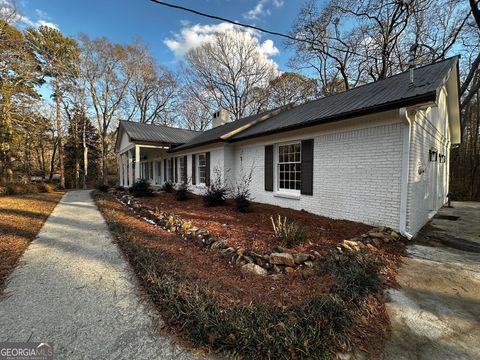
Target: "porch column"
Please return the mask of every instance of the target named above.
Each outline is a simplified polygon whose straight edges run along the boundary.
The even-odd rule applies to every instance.
[[[133,164],[132,151],[130,150],[127,151],[128,161],[128,165],[127,163],[128,169],[128,185],[130,188],[133,184]]]
[[[135,146],[135,178],[136,180],[140,180],[140,146],[136,145]]]
[[[127,168],[128,164],[127,155],[126,153],[123,153],[122,156],[123,175],[123,186],[127,186],[128,182],[128,175]]]
[[[156,160],[152,160],[151,163],[152,168],[153,166],[153,173],[152,171],[153,175],[152,184],[156,184],[157,182],[157,162]]]
[[[119,182],[120,186],[123,186],[124,173],[123,160],[123,155],[121,154],[119,154],[117,158],[118,165],[119,169]]]

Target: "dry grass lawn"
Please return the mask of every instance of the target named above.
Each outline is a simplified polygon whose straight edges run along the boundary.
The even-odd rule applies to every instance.
[[[0,196],[0,294],[6,285],[6,280],[17,264],[19,259],[32,240],[34,240],[47,218],[53,210],[63,195],[63,192],[56,192],[52,193],[42,193],[29,195],[13,196]]]

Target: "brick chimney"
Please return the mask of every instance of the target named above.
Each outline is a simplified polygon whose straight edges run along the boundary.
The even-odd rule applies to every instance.
[[[228,113],[226,110],[222,109],[213,114],[212,128],[214,128],[225,124],[231,121]]]

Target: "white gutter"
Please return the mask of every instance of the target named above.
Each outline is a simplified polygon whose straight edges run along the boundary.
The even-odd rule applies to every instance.
[[[408,195],[409,173],[409,167],[411,139],[411,121],[408,115],[407,109],[403,106],[399,111],[400,119],[405,121],[406,125],[402,129],[402,136],[403,140],[402,145],[402,157],[401,180],[400,209],[399,230],[401,234],[410,240],[414,236],[407,232],[407,213]]]

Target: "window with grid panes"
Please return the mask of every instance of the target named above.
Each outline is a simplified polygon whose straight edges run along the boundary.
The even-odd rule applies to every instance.
[[[301,191],[301,143],[294,143],[292,144],[278,145],[278,161],[277,170],[278,186],[279,190],[296,191]]]
[[[206,158],[205,154],[199,154],[198,157],[198,169],[199,183],[201,184],[205,184],[206,180]]]

